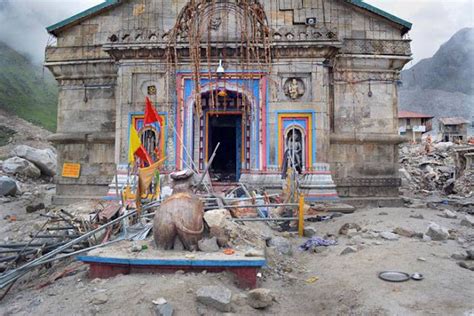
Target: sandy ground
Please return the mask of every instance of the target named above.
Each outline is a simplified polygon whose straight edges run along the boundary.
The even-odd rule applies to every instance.
[[[288,237],[293,246],[293,256],[278,255],[269,251],[269,266],[263,270],[258,286],[271,289],[276,297],[276,303],[264,310],[256,310],[245,304],[233,303],[233,312],[227,314],[244,315],[474,315],[474,272],[460,267],[450,255],[474,247],[474,229],[458,225],[461,219],[448,219],[437,216],[441,211],[430,209],[396,208],[381,208],[360,210],[325,222],[307,224],[316,228],[318,237],[328,233],[337,235],[339,228],[345,223],[357,223],[363,228],[376,231],[390,231],[397,226],[417,232],[425,232],[430,222],[435,222],[449,229],[458,237],[440,242],[401,237],[395,241],[357,237],[360,251],[340,256],[341,251],[355,240],[344,236],[338,236],[338,245],[329,247],[321,253],[303,252],[296,248],[307,239],[294,237]],[[0,315],[154,315],[153,299],[164,297],[173,307],[176,315],[220,315],[216,310],[197,303],[195,293],[199,287],[207,285],[221,285],[231,290],[234,295],[247,292],[235,287],[231,275],[226,273],[152,274],[122,275],[106,280],[88,280],[87,275],[87,266],[82,266],[75,274],[63,278],[41,289],[35,288],[49,277],[53,271],[61,271],[66,267],[63,263],[19,283],[0,304]],[[424,275],[424,280],[399,283],[391,283],[380,280],[376,275],[383,270],[395,270],[410,273],[418,272]],[[106,302],[99,304],[93,298],[106,297]],[[311,276],[319,279],[313,283],[306,282]],[[422,214],[424,219],[410,218],[415,214]],[[0,219],[0,226],[6,222]],[[246,224],[259,226],[265,224]]]

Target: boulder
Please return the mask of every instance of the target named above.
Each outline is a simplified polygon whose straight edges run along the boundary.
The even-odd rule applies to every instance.
[[[385,231],[380,233],[380,237],[384,238],[382,239],[391,240],[398,240],[399,238],[399,236],[397,234],[390,232]]]
[[[41,176],[41,171],[32,163],[25,159],[18,157],[13,157],[4,161],[2,165],[2,169],[5,173],[10,174],[18,175],[33,178],[37,178]]]
[[[415,234],[416,233],[412,231],[401,227],[398,227],[393,230],[393,233],[398,235],[410,238],[414,236]]]
[[[19,157],[23,158],[35,164],[41,171],[45,175],[50,176],[54,176],[56,173],[57,161],[57,157],[53,150],[49,149],[38,149],[25,145],[19,145],[13,149],[12,154]]]
[[[470,227],[474,227],[474,217],[469,215],[464,215],[462,219],[460,224],[463,226]]]
[[[247,301],[250,306],[256,309],[263,309],[268,307],[272,305],[274,300],[274,297],[271,291],[271,290],[263,288],[258,288],[248,292]]]
[[[218,252],[219,250],[219,246],[218,246],[216,237],[211,237],[213,238],[204,238],[198,241],[198,248],[200,251],[207,252]]]
[[[291,244],[286,238],[277,236],[270,239],[269,243],[269,247],[270,246],[274,248],[281,254],[288,255],[292,255],[292,246]]]
[[[13,196],[17,193],[18,189],[16,182],[12,179],[6,176],[1,176],[0,179],[0,196],[6,196],[8,195]]]
[[[210,228],[215,227],[220,227],[224,226],[224,221],[225,223],[226,219],[231,218],[230,212],[228,210],[224,209],[218,209],[214,210],[210,210],[204,213],[204,219],[207,224]]]
[[[438,216],[450,219],[455,219],[457,218],[457,214],[447,209],[444,209],[442,213]]]
[[[357,252],[357,248],[350,246],[346,247],[340,254],[341,255],[345,255],[350,253],[354,253]]]
[[[303,233],[304,237],[310,238],[314,236],[317,232],[315,228],[313,227],[304,227],[304,229]]]
[[[161,304],[156,304],[155,307],[155,315],[158,316],[173,316],[174,312],[174,310],[171,304],[166,302],[167,303]]]
[[[439,241],[446,240],[449,236],[449,230],[435,223],[431,223],[428,228],[426,233],[424,234],[431,238],[431,240],[435,241]]]
[[[210,306],[222,312],[231,312],[231,304],[232,294],[230,290],[224,287],[220,286],[205,286],[198,289],[196,295],[197,293],[197,301],[205,305]]]

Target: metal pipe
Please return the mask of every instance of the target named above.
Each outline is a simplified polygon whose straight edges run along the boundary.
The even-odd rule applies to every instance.
[[[0,277],[0,288],[4,288],[4,287],[17,279],[30,270],[34,265],[43,261],[51,258],[57,254],[68,248],[73,245],[78,243],[86,239],[100,231],[110,226],[115,224],[128,217],[135,215],[138,211],[135,209],[97,228],[83,235],[78,238],[71,241],[60,247],[59,247],[45,255],[29,262],[26,264],[1,276]],[[143,208],[146,209],[146,207]]]
[[[297,203],[285,203],[283,204],[271,204],[253,205],[228,205],[225,207],[230,208],[250,208],[269,207],[297,207],[300,205]]]

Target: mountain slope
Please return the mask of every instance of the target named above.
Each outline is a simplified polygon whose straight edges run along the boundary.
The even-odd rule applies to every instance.
[[[56,129],[58,91],[55,80],[48,70],[43,71],[42,67],[32,64],[29,59],[0,41],[0,109],[3,109],[24,119],[53,131]]]
[[[455,34],[430,58],[422,60],[411,68],[402,72],[402,80],[403,84],[399,91],[400,103],[400,109],[415,111],[433,115],[437,118],[444,117],[460,116],[472,121],[474,116],[474,28],[463,28]],[[435,119],[435,126],[438,121]]]

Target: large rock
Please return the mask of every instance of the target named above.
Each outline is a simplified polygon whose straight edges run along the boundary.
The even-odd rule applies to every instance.
[[[222,312],[231,312],[231,302],[232,294],[230,290],[224,287],[218,286],[205,286],[198,289],[196,295],[197,293],[197,301],[208,306],[210,306]]]
[[[271,291],[271,290],[263,288],[259,288],[249,291],[247,298],[248,304],[252,307],[256,309],[263,309],[268,307],[272,305],[274,300],[274,297]]]
[[[226,219],[231,218],[230,212],[228,210],[224,209],[218,209],[214,210],[210,210],[204,213],[204,219],[207,224],[210,228],[215,227],[221,227],[223,226]]]
[[[27,160],[19,157],[13,157],[4,161],[2,165],[2,169],[5,173],[10,174],[33,178],[37,178],[41,176],[41,171],[34,164]]]
[[[474,217],[466,214],[467,215],[464,215],[462,219],[460,224],[463,226],[470,227],[474,227]]]
[[[229,220],[231,216],[229,211],[225,209],[218,209],[216,210],[212,210],[205,212],[204,216],[204,220],[210,229],[210,237],[216,237],[219,246],[224,247],[228,245],[230,237],[229,235],[232,230],[235,224]]]
[[[0,196],[5,196],[9,195],[14,196],[17,192],[18,188],[16,182],[12,179],[6,176],[1,176],[0,179]]]
[[[278,237],[278,236],[270,239],[269,244],[270,246],[275,248],[280,254],[288,255],[292,255],[292,246],[290,242],[290,241],[283,237]]]
[[[35,164],[41,171],[45,175],[50,176],[54,176],[56,173],[57,161],[57,157],[55,153],[50,149],[38,149],[25,145],[20,145],[15,147],[11,154],[25,159]]]
[[[204,238],[198,241],[198,248],[200,251],[207,252],[218,252],[219,250],[219,246],[218,246],[216,237],[211,237],[213,238]]]
[[[425,234],[431,238],[431,240],[438,241],[446,240],[449,236],[449,230],[435,223],[431,223],[428,228],[427,232]]]

